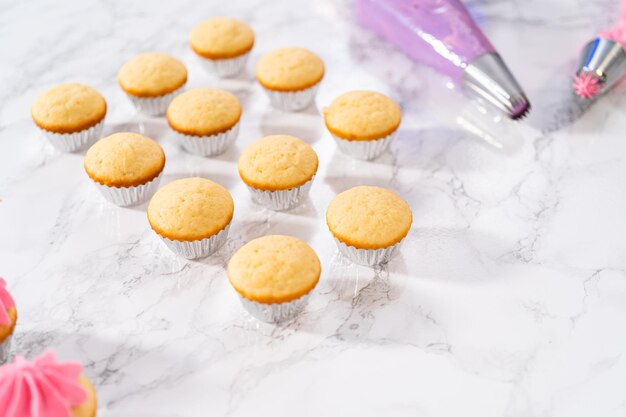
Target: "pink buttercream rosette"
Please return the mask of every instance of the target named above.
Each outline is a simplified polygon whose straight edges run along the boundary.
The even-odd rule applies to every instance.
[[[80,384],[79,379],[82,372],[82,364],[72,362],[58,362],[53,352],[47,352],[31,361],[17,355],[14,362],[0,367],[0,416],[5,417],[73,417],[71,408],[83,404],[88,398],[88,393]]]

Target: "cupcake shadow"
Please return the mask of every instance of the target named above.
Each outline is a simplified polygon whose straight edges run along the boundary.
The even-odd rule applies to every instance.
[[[314,204],[310,196],[306,196],[306,198],[297,206],[288,210],[282,211],[284,213],[297,216],[301,216],[313,218],[318,218],[319,213]]]
[[[144,202],[140,204],[126,207],[120,207],[122,208],[129,209],[140,212],[145,213],[147,212],[147,208],[149,204],[151,196],[150,197],[150,198]]]
[[[305,221],[296,216],[285,215],[280,212],[276,212],[266,209],[264,209],[255,216],[242,216],[236,219],[231,230],[231,241],[235,250],[240,246],[253,239],[267,235],[272,235],[277,234],[294,236],[308,242],[314,236],[318,229],[318,225],[309,220]]]
[[[320,113],[315,103],[311,103],[307,108],[300,112],[285,112],[274,109],[270,109],[262,114],[260,122],[260,128],[263,136],[278,135],[290,135],[298,138],[310,144],[318,141],[324,133],[324,127]]]
[[[210,157],[205,157],[205,159],[215,160],[229,162],[237,163],[241,152],[236,140],[233,144],[227,148],[225,152],[219,155],[214,156]]]
[[[141,134],[157,141],[158,142],[169,133],[169,128],[166,119],[163,117],[149,117],[136,114],[133,118],[134,120],[122,123],[112,124],[105,124],[102,137],[105,137],[117,132],[131,132]]]
[[[371,165],[369,162],[355,160],[335,152],[328,167],[336,167],[330,169],[324,177],[324,181],[337,194],[354,187],[363,185],[383,187],[384,188],[390,188],[392,180],[392,173],[378,175],[370,169]],[[371,172],[373,175],[363,175],[362,172]]]
[[[227,175],[206,169],[194,166],[187,169],[183,172],[168,173],[163,175],[159,188],[163,187],[166,184],[179,179],[194,177],[206,178],[219,184],[229,190],[232,190],[238,182],[238,178],[232,175]]]
[[[296,206],[289,209],[277,211],[272,210],[252,200],[247,191],[246,193],[248,208],[252,211],[261,215],[272,216],[278,213],[313,218],[317,218],[319,213],[316,208],[312,199],[308,195]]]
[[[377,318],[378,311],[391,305],[404,294],[406,285],[406,265],[402,255],[397,256],[388,263],[371,268],[357,265],[336,252],[312,296],[308,307],[292,326],[296,327],[300,330],[314,334],[326,335],[331,334],[341,340],[346,341],[360,341],[368,338],[370,329]]]

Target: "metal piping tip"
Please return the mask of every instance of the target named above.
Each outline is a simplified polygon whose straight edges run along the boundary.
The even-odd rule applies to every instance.
[[[583,98],[590,98],[606,92],[626,74],[626,52],[620,43],[602,37],[598,37],[585,45],[581,53],[574,84],[574,88],[578,95]]]
[[[505,113],[513,120],[518,120],[526,116],[530,109],[530,104],[524,92],[503,61],[499,54],[495,53],[488,53],[480,56],[471,61],[465,69],[463,76],[463,85],[468,92],[481,98]]]

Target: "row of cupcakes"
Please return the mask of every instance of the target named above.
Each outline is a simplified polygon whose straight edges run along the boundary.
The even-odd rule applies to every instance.
[[[191,153],[203,156],[215,156],[225,152],[238,136],[242,107],[236,96],[229,92],[214,88],[195,88],[170,98],[164,110],[168,124],[183,148]],[[371,91],[350,91],[336,98],[324,111],[324,122],[341,152],[357,159],[370,160],[382,154],[394,138],[402,117],[400,106],[385,95]],[[38,97],[32,108],[33,120],[54,146],[61,150],[71,152],[82,149],[96,142],[101,136],[107,107],[104,98],[92,88],[81,84],[58,84]],[[140,108],[145,104],[136,104]]]

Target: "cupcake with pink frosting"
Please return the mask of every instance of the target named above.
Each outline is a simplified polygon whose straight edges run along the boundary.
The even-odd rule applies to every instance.
[[[10,351],[12,335],[16,326],[17,318],[17,312],[14,300],[7,290],[5,280],[0,277],[0,364],[7,362],[10,357]]]
[[[91,383],[82,373],[83,368],[80,363],[70,362],[58,362],[53,352],[47,352],[31,361],[17,355],[14,362],[0,367],[0,416],[5,417],[95,417],[97,406],[96,393]]]

